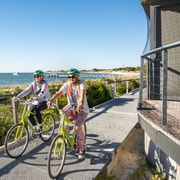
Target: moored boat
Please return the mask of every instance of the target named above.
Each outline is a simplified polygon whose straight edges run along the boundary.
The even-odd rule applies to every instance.
[[[14,72],[13,75],[19,75],[21,73],[17,72]]]

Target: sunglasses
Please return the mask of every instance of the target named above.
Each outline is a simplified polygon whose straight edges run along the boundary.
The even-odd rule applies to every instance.
[[[77,76],[68,76],[68,79],[73,79]]]
[[[35,75],[34,78],[39,78],[40,76],[39,75]]]

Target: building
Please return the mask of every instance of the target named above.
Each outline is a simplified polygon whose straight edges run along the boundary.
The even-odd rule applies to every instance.
[[[141,83],[138,110],[138,114],[139,122],[145,133],[145,151],[149,160],[158,167],[159,171],[165,175],[167,179],[180,179],[180,0],[141,0],[141,3],[145,11],[147,17],[148,27],[148,34],[147,45],[141,57]]]

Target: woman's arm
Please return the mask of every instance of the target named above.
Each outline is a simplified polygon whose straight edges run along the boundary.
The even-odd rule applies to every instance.
[[[47,103],[47,106],[50,107],[51,103],[60,97],[63,93],[63,91],[61,89],[55,93]]]
[[[83,108],[84,103],[85,91],[86,93],[85,89],[81,89],[80,91],[80,95],[78,99],[76,111],[78,112],[82,112],[81,111]]]

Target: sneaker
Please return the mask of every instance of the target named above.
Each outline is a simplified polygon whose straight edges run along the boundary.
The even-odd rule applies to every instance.
[[[85,153],[82,151],[80,151],[78,155],[78,159],[81,160],[85,158]]]
[[[42,131],[42,124],[38,124],[36,128],[36,132],[38,132]]]

